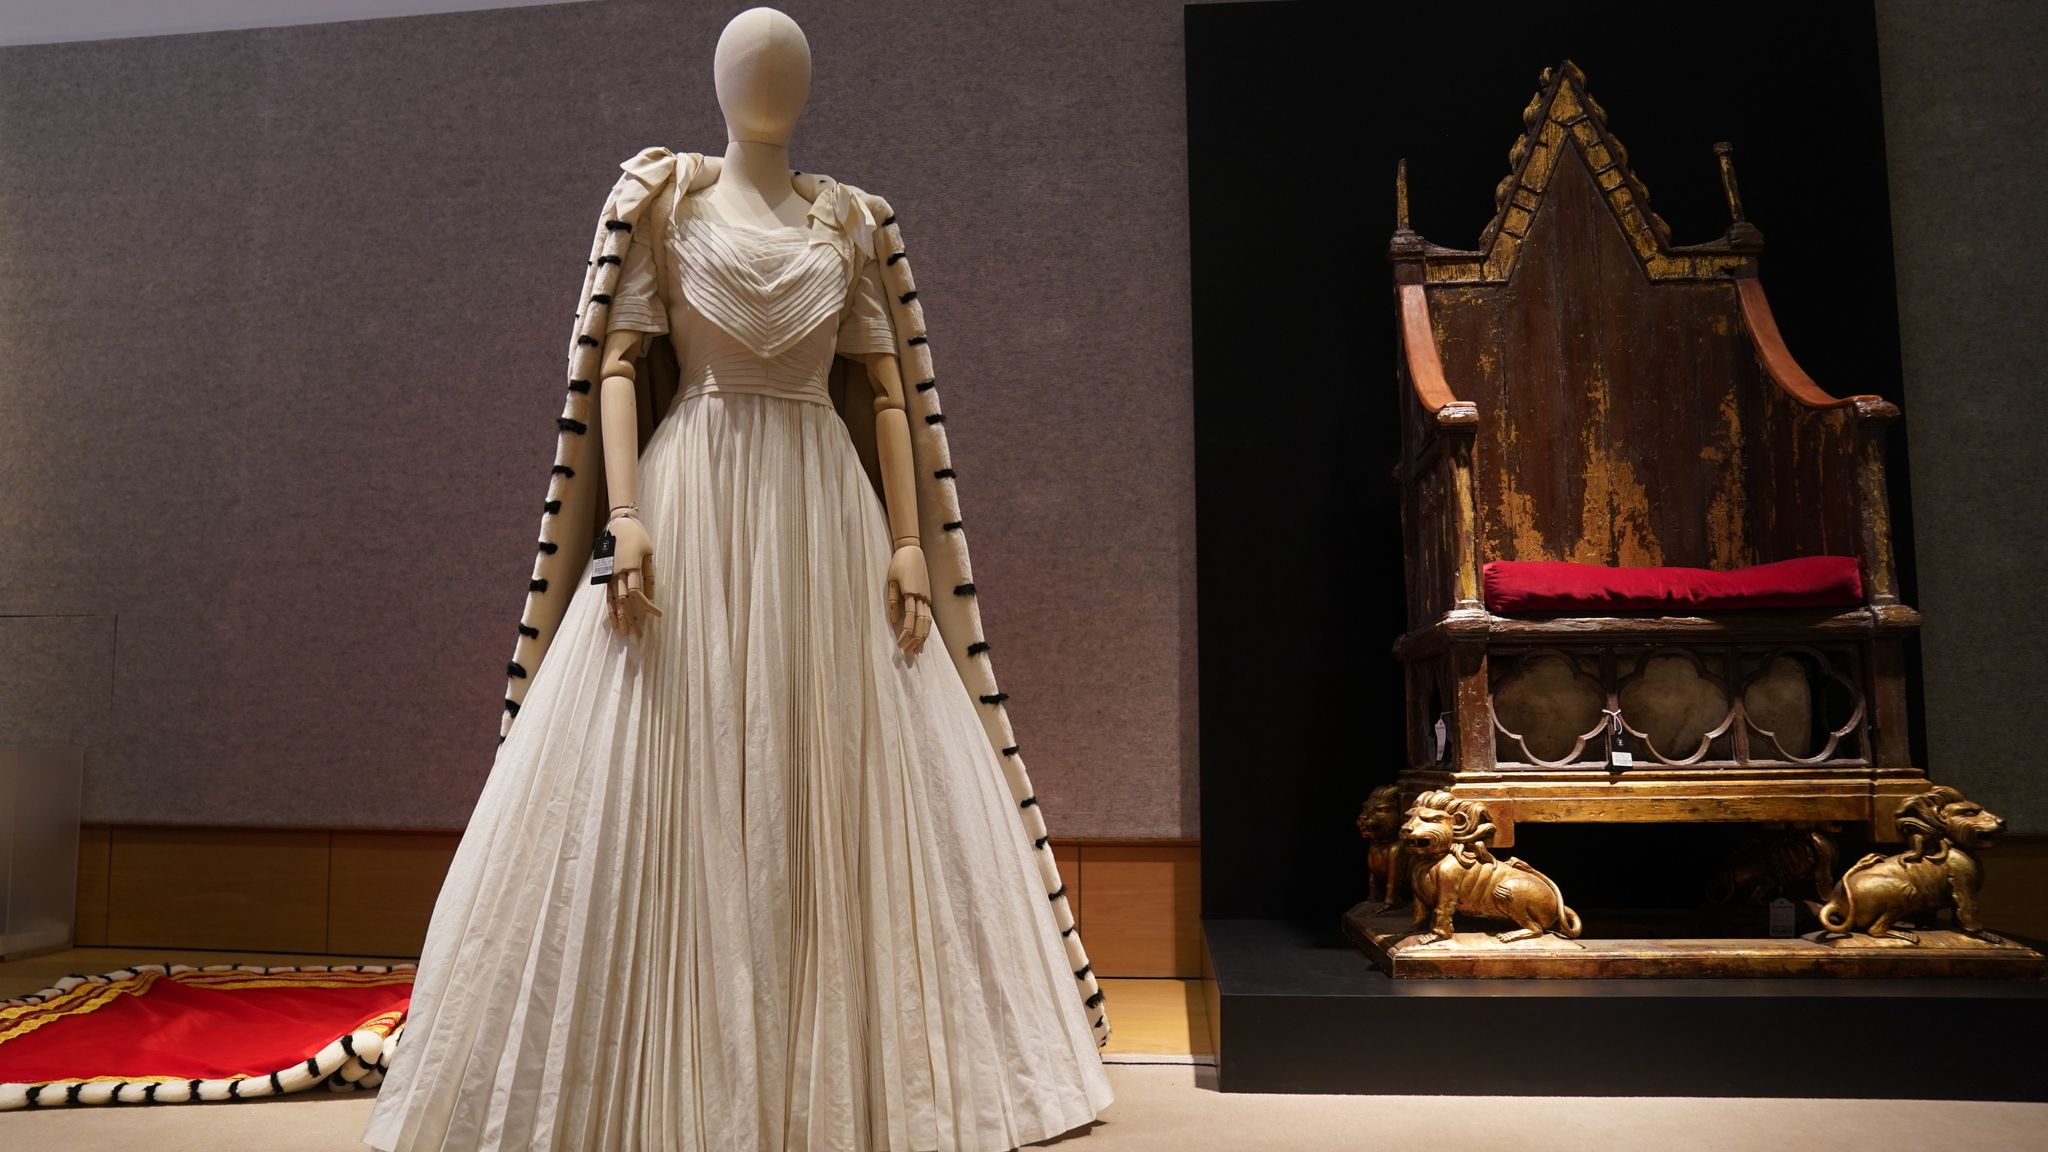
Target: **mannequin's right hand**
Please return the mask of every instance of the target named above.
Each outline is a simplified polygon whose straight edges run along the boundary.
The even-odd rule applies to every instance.
[[[653,603],[654,583],[650,538],[643,524],[634,517],[618,517],[609,522],[608,529],[615,539],[613,576],[607,588],[608,619],[615,631],[637,637],[642,634],[650,617],[660,617],[663,612]]]

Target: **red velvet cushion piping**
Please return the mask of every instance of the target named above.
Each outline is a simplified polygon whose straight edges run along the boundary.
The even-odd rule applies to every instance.
[[[1814,556],[1725,571],[1674,567],[1619,568],[1563,562],[1488,562],[1484,567],[1485,604],[1493,613],[1572,612],[1599,614],[1628,611],[1681,611],[1688,613],[1711,610],[1853,606],[1864,602],[1859,563],[1854,557]]]

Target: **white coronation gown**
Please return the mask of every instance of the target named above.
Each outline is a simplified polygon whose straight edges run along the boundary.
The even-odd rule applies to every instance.
[[[1002,769],[938,636],[913,660],[898,651],[883,598],[891,545],[884,511],[825,389],[832,356],[895,351],[871,254],[819,208],[805,228],[758,229],[722,222],[700,197],[681,197],[671,219],[635,233],[610,327],[672,332],[683,372],[677,399],[641,455],[640,514],[651,535],[658,619],[635,641],[605,625],[603,588],[583,578],[497,758],[436,904],[407,1024],[364,1138],[377,1149],[549,1149],[564,1152],[996,1152],[1086,1125],[1111,1099],[1087,1015]]]

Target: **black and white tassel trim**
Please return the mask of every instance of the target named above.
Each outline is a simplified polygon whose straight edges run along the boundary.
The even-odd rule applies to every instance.
[[[337,1091],[376,1086],[403,1029],[403,1021],[387,1035],[367,1028],[344,1034],[309,1058],[269,1072],[233,1077],[165,1081],[93,1080],[33,1084],[0,1082],[0,1112],[70,1106],[243,1100],[295,1093],[325,1082]],[[415,965],[260,966],[154,964],[131,967],[102,975],[72,975],[34,995],[0,1002],[0,1008],[38,1004],[85,984],[111,984],[154,972],[168,976],[192,972],[261,975],[301,972],[367,973],[378,974],[413,970]]]
[[[632,229],[631,221],[606,220],[594,238],[584,288],[586,304],[576,313],[568,375],[568,400],[556,423],[559,442],[556,457],[558,461],[574,458],[569,436],[584,436],[590,431],[588,406],[595,387],[595,350],[601,348],[605,327],[602,309],[611,306],[623,268],[623,259]],[[518,628],[521,641],[511,666],[523,666],[526,640],[539,640],[541,632],[525,622],[534,613],[536,597],[547,594],[550,582],[537,566]],[[545,504],[538,553],[545,558],[562,554],[562,541],[555,539],[552,519],[562,511],[562,501],[555,497],[552,479],[550,498]],[[527,677],[509,676],[499,742],[507,735],[528,681]],[[575,468],[558,462],[551,468],[551,476],[573,481]]]
[[[980,625],[975,586],[969,576],[964,529],[957,502],[957,474],[949,458],[944,429],[946,418],[940,408],[920,299],[894,216],[879,199],[870,199],[882,226],[878,242],[883,261],[883,278],[897,332],[907,334],[905,371],[917,382],[910,400],[911,415],[925,417],[921,424],[912,419],[914,441],[919,436],[920,461],[936,481],[949,482],[938,491],[945,539],[928,557],[940,565],[934,575],[943,577],[950,563],[958,574],[954,599],[945,605],[956,627],[971,639],[964,650],[955,650],[962,675],[978,702],[996,709],[992,717],[1005,773],[1035,849],[1040,871],[1099,1046],[1107,1043],[1110,1028],[1101,1007],[1104,998],[1082,944],[1049,846],[1050,840],[1016,742],[1010,737],[1004,706],[1009,696],[999,688],[987,659],[990,647]]]

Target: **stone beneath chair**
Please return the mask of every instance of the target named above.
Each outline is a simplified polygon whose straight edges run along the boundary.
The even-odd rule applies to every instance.
[[[1494,613],[1571,612],[1598,615],[1621,611],[1657,611],[1677,613],[1730,610],[1841,607],[1861,605],[1864,595],[1858,560],[1852,556],[1813,556],[1723,571],[1682,567],[1619,567],[1551,561],[1495,561],[1484,564],[1485,605]]]

